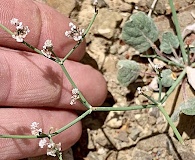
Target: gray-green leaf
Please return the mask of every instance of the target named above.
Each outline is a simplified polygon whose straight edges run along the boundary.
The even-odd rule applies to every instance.
[[[162,81],[162,86],[166,87],[170,87],[174,82],[175,81],[173,76],[173,72],[169,69],[166,69],[162,71],[161,76],[162,76],[161,83]]]
[[[158,32],[157,28],[154,23],[154,21],[143,12],[140,12],[133,14],[130,18],[124,25],[124,26],[122,30],[122,38],[125,42],[133,47],[141,53],[147,51],[151,46],[158,38]]]
[[[140,67],[138,63],[132,60],[120,60],[117,65],[118,69],[118,73],[117,78],[119,82],[125,86],[127,86],[131,83],[135,81],[138,77],[140,72]]]
[[[195,97],[191,98],[180,104],[180,106],[179,106],[181,111],[183,111],[181,112],[187,115],[195,115],[195,98],[193,98]]]
[[[176,35],[175,35],[171,32],[164,32],[162,36],[162,40],[160,46],[160,50],[165,53],[167,54],[171,54],[173,50],[173,49],[177,49],[179,46],[179,41]]]

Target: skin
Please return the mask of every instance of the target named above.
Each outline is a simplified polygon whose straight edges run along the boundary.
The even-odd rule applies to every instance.
[[[1,86],[0,97],[0,134],[31,134],[30,126],[32,122],[39,122],[39,125],[46,134],[52,126],[55,131],[73,120],[77,117],[75,110],[84,110],[84,108],[78,101],[74,106],[69,105],[70,101],[72,87],[64,75],[59,65],[43,56],[34,53],[24,45],[15,41],[8,33],[0,29],[0,82]],[[41,50],[46,39],[51,39],[54,46],[54,50],[57,55],[62,58],[77,43],[72,40],[64,36],[64,32],[70,29],[68,25],[70,20],[51,8],[43,4],[30,0],[7,0],[0,3],[1,12],[0,17],[0,22],[13,31],[16,29],[10,23],[11,18],[17,18],[30,28],[30,32],[24,40]],[[106,84],[104,79],[100,73],[89,66],[79,63],[85,52],[85,43],[82,43],[65,63],[66,68],[80,90],[91,105],[96,106],[101,105],[106,96]],[[0,139],[0,156],[2,160],[10,160],[36,156],[46,154],[46,148],[42,149],[38,146],[39,139]],[[81,133],[81,124],[80,122],[52,139],[57,143],[62,142],[62,150],[65,150],[72,146],[80,137]]]

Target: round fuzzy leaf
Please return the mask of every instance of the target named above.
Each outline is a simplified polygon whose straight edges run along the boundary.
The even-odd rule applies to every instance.
[[[158,38],[158,32],[157,28],[154,23],[152,19],[149,17],[143,12],[139,12],[134,14],[133,14],[130,18],[124,25],[123,29],[122,30],[122,38],[125,42],[133,47],[141,53],[146,51],[151,47],[151,43],[155,42]]]
[[[170,69],[166,69],[162,71],[161,76],[162,76],[161,83],[162,81],[162,86],[166,87],[170,87],[174,82],[175,81],[174,78],[172,71]]]
[[[173,49],[175,49],[179,47],[179,41],[176,35],[175,35],[171,32],[165,32],[164,34],[163,32],[162,39],[160,47],[160,50],[165,53],[167,54],[171,54]]]
[[[189,99],[186,101],[180,104],[180,106],[179,106],[181,111],[183,111],[181,112],[187,115],[195,115],[195,98],[194,97],[190,99]]]
[[[131,83],[135,81],[138,77],[140,72],[140,67],[138,63],[134,61],[130,60],[120,60],[117,65],[118,69],[118,73],[117,78],[119,82],[125,86],[127,86]]]

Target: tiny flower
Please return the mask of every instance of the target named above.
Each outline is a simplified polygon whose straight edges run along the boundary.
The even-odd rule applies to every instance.
[[[40,135],[41,132],[42,134],[42,128],[40,128],[38,127],[39,123],[37,122],[32,122],[31,127],[31,134],[33,135],[37,135],[35,136]]]
[[[18,19],[14,18],[11,20],[10,21],[11,24],[16,26],[16,31],[13,33],[12,38],[13,38],[18,42],[23,42],[24,39],[30,31],[28,27],[29,26],[23,26],[22,22],[19,22]]]
[[[43,47],[48,48],[53,48],[53,45],[51,40],[46,40]]]
[[[141,87],[137,87],[138,94],[142,94],[142,88]]]
[[[55,142],[51,142],[47,144],[47,155],[49,155],[55,157],[57,152],[61,151],[61,143],[57,144],[53,143]]]
[[[37,122],[32,122],[31,127],[31,129],[35,129],[38,128],[39,123]]]
[[[65,32],[65,36],[69,37],[67,38],[72,38],[76,41],[80,41],[83,37],[84,29],[80,29],[79,27],[75,27],[77,26],[75,25],[71,22],[69,24],[70,30]]]
[[[72,94],[75,95],[75,94],[79,94],[79,92],[78,88],[73,88],[72,90]]]
[[[13,25],[15,25],[19,23],[18,19],[14,18],[10,20],[10,23]]]
[[[42,148],[46,145],[47,145],[47,141],[46,138],[42,138],[39,142],[39,147]]]
[[[78,100],[80,98],[79,93],[79,92],[78,88],[73,88],[72,91],[72,93],[70,105],[72,105],[76,104],[76,100]]]
[[[44,44],[43,49],[41,51],[45,57],[50,58],[51,58],[52,54],[53,45],[51,40],[46,40]]]
[[[163,68],[163,65],[159,64],[155,64],[154,67],[155,69],[159,70]]]

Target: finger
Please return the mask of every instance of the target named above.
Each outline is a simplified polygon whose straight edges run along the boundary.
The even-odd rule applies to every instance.
[[[0,76],[1,89],[0,96],[0,105],[9,106],[33,106],[37,107],[46,106],[52,107],[54,106],[62,108],[79,109],[83,109],[82,105],[79,103],[73,106],[70,105],[71,98],[72,94],[71,95],[72,86],[67,79],[59,65],[43,56],[31,53],[24,52],[20,51],[15,52],[11,50],[1,48],[0,53]],[[101,104],[105,100],[106,94],[106,84],[104,79],[100,73],[91,67],[87,65],[80,64],[80,63],[69,60],[65,62],[65,66],[78,88],[83,94],[86,98],[91,104],[96,106]]]
[[[15,108],[2,108],[0,111],[0,123],[1,121],[0,132],[2,136],[2,134],[17,135],[31,135],[30,125],[34,122],[38,122],[40,127],[43,131],[47,135],[52,126],[54,132],[67,124],[77,118],[76,114],[70,111],[54,110],[35,109]],[[15,159],[19,159],[27,157],[32,157],[44,154],[46,154],[46,146],[42,150],[39,146],[39,139],[5,139],[1,138],[0,141],[0,156],[2,160]],[[58,144],[60,141],[62,144],[62,150],[65,150],[72,146],[80,137],[81,133],[81,123],[79,122],[74,125],[65,131],[61,133],[53,138],[54,143]]]
[[[23,25],[29,26],[30,32],[24,40],[41,50],[44,43],[47,39],[51,39],[54,46],[54,50],[59,57],[64,57],[67,53],[67,52],[71,50],[76,43],[74,40],[70,39],[65,36],[65,31],[70,29],[69,25],[70,19],[64,16],[56,11],[52,8],[44,4],[39,3],[31,0],[7,0],[0,3],[1,12],[0,16],[1,23],[14,32],[16,28],[9,23],[12,18],[16,18],[23,22]],[[24,50],[31,51],[27,47],[20,43],[18,43],[6,32],[0,29],[1,38],[0,39],[0,46],[2,46],[20,50]],[[83,42],[75,51],[73,55],[69,58],[75,60],[79,60],[83,57],[85,50],[85,43]]]

